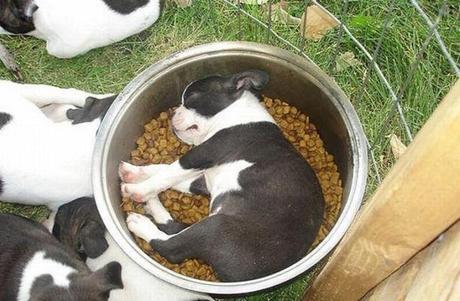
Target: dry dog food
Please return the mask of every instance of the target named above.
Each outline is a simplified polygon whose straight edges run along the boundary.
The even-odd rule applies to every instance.
[[[323,240],[337,220],[341,205],[342,193],[342,183],[333,156],[327,153],[314,125],[309,120],[308,116],[301,112],[297,108],[279,100],[264,97],[264,104],[282,130],[285,136],[297,149],[313,168],[320,182],[326,203],[324,220],[313,247]],[[164,163],[168,164],[175,161],[188,151],[191,147],[178,140],[171,130],[170,118],[172,113],[172,108],[168,112],[164,112],[144,126],[145,132],[137,141],[137,148],[131,152],[131,164],[140,165]],[[186,224],[193,224],[207,216],[209,212],[209,201],[208,197],[180,193],[171,189],[160,194],[160,200],[175,219]],[[170,263],[151,248],[148,243],[136,237],[137,243],[147,254],[166,267],[187,276],[209,281],[218,281],[211,267],[196,259],[189,259],[180,264],[174,264]],[[128,198],[124,198],[122,202],[122,209],[126,212],[133,212],[144,213],[142,205],[134,202]]]

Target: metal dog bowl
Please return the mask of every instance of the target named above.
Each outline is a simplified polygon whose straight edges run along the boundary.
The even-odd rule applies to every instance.
[[[99,130],[93,162],[93,185],[98,208],[109,231],[119,245],[129,257],[146,270],[157,277],[180,287],[201,292],[219,294],[239,294],[257,291],[278,285],[289,280],[310,269],[322,259],[335,247],[350,225],[361,204],[365,188],[367,173],[367,154],[366,139],[357,116],[347,97],[335,83],[316,66],[303,58],[281,49],[265,45],[243,42],[223,42],[198,46],[172,55],[148,68],[133,80],[121,93],[108,112]],[[267,71],[271,78],[268,88],[264,91],[265,95],[282,99],[308,113],[312,122],[316,125],[328,151],[334,156],[340,172],[344,186],[343,204],[339,219],[329,234],[321,244],[295,264],[277,273],[255,280],[227,283],[215,283],[193,279],[176,273],[157,263],[143,252],[136,244],[125,224],[125,216],[120,207],[119,179],[117,173],[117,168],[120,161],[129,159],[130,152],[135,146],[136,138],[143,133],[143,125],[160,112],[179,104],[183,90],[189,82],[213,74],[227,74],[255,68]]]

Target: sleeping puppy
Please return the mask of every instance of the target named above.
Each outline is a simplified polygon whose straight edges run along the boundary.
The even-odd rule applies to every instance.
[[[95,202],[93,198],[80,198],[60,207],[57,212],[52,230],[53,234],[65,245],[76,251],[92,270],[97,270],[109,262],[114,260],[121,264],[122,268],[122,273],[121,275],[124,286],[122,290],[113,291],[110,295],[109,300],[114,301],[136,300],[137,301],[174,301],[213,300],[208,296],[185,290],[162,281],[152,276],[126,256],[106,230],[97,210]]]
[[[160,16],[163,6],[164,0],[68,0],[64,1],[50,0],[1,0],[0,5],[0,33],[13,34],[27,34],[47,41],[47,51],[52,55],[61,58],[69,58],[86,53],[92,49],[105,46],[119,41],[144,30],[151,26]]]
[[[154,165],[139,167],[124,163],[120,164],[119,173],[122,182],[121,189],[123,197],[129,197],[138,202],[147,202],[146,209],[154,218],[156,225],[147,217],[137,214],[130,214],[127,219],[128,228],[137,236],[149,242],[153,248],[173,263],[180,262],[187,258],[199,258],[212,265],[221,281],[240,281],[258,278],[280,271],[304,257],[317,235],[323,216],[324,201],[320,186],[315,174],[309,165],[286,139],[270,115],[260,103],[259,92],[268,84],[269,76],[263,71],[253,70],[227,76],[211,76],[192,83],[183,91],[182,104],[176,111],[172,119],[174,131],[180,139],[195,146],[179,160],[169,165]],[[184,191],[193,190],[209,191],[211,197],[210,216],[187,228],[174,221],[158,200],[157,194],[171,187]]]
[[[7,81],[0,81],[0,155],[0,200],[9,202],[33,205],[47,205],[49,209],[55,210],[61,205],[79,197],[92,195],[91,176],[91,161],[97,131],[102,117],[116,96],[95,95],[74,89],[63,89],[42,85],[28,85],[18,84]],[[63,121],[55,123],[52,119]]]
[[[66,300],[79,301],[107,301],[111,290],[123,288],[121,280],[121,265],[115,262],[111,262],[95,272],[91,272],[87,266],[69,249],[61,244],[41,225],[33,221],[17,216],[9,214],[0,214],[0,268],[0,300],[37,301],[62,301]]]

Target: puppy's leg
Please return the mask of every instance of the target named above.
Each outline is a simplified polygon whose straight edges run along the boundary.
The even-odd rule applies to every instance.
[[[222,159],[228,155],[228,150],[232,149],[232,145],[225,145],[226,142],[214,137],[193,148],[179,160],[158,170],[158,172],[149,172],[145,169],[142,178],[138,173],[139,179],[143,179],[147,177],[144,181],[135,183],[126,183],[124,179],[129,180],[128,178],[124,177],[122,172],[120,172],[121,178],[123,182],[121,186],[121,192],[124,197],[129,197],[138,202],[143,202],[152,196],[157,194],[182,182],[202,176],[205,170],[219,164]],[[156,169],[152,166],[152,170]]]
[[[144,202],[155,195],[184,181],[196,178],[202,175],[202,171],[194,169],[183,169],[180,164],[177,160],[176,162],[159,169],[162,171],[150,175],[147,179],[142,182],[133,184],[123,183],[121,186],[121,190],[123,197],[129,197],[137,202]]]
[[[167,234],[172,234],[177,233],[186,228],[188,226],[174,220],[168,211],[164,207],[157,196],[153,198],[149,199],[144,207],[147,214],[152,216],[156,224],[159,229]]]
[[[156,174],[167,168],[168,164],[154,164],[143,166],[137,166],[126,162],[120,163],[118,171],[120,179],[125,183],[140,183],[148,179],[152,174]]]
[[[80,107],[84,106],[87,98],[89,97],[104,98],[113,94],[103,95],[98,95],[75,89],[66,89],[45,85],[21,84],[8,81],[0,81],[0,88],[4,88],[9,89],[20,95],[24,98],[35,104],[36,106],[41,107],[54,103],[57,104],[71,104]]]
[[[179,263],[188,258],[199,258],[204,260],[208,260],[208,264],[213,264],[214,257],[213,252],[218,257],[220,250],[216,248],[222,239],[222,235],[232,223],[230,219],[223,215],[217,215],[211,216],[195,224],[176,234],[169,235],[159,230],[147,217],[132,212],[127,219],[128,229],[137,236],[150,243],[151,246],[172,263]],[[232,248],[233,242],[230,240],[225,242],[228,246],[228,251],[233,252]]]
[[[139,183],[144,181],[148,179],[151,175],[159,173],[163,170],[169,165],[165,164],[155,164],[144,166],[137,166],[124,162],[122,162],[119,167],[119,175],[124,183]],[[183,193],[187,193],[205,195],[209,195],[209,192],[207,188],[205,179],[203,175],[199,175],[199,176],[185,180],[171,187],[173,189]]]

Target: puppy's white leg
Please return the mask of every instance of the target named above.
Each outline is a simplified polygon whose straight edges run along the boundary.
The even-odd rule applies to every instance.
[[[121,180],[125,183],[138,183],[142,182],[146,180],[150,177],[161,172],[163,170],[169,165],[165,164],[155,164],[143,166],[136,166],[126,162],[122,162],[119,166],[119,176]],[[192,184],[197,180],[200,179],[201,175],[185,180],[171,187],[171,188],[180,192],[187,193],[194,193],[191,189]],[[206,187],[197,187],[199,189],[199,193],[202,193],[203,188],[206,190]],[[206,183],[199,183],[202,184]]]
[[[135,213],[130,213],[127,218],[127,224],[128,228],[132,233],[141,238],[147,242],[149,242],[153,239],[167,240],[170,236],[159,230],[156,226],[150,219],[145,216]]]
[[[142,182],[136,183],[122,183],[121,188],[121,192],[124,197],[129,197],[138,202],[143,202],[156,195],[160,192],[172,187],[186,180],[197,177],[202,174],[203,171],[192,169],[183,169],[178,161],[159,169],[158,173],[151,174],[147,179]]]
[[[114,94],[99,95],[90,93],[72,88],[66,89],[45,85],[22,84],[6,81],[0,81],[0,88],[5,88],[10,89],[36,105],[42,107],[53,103],[58,104],[71,104],[79,107],[83,107],[87,98],[90,97],[103,98]]]
[[[121,180],[126,183],[139,183],[146,180],[153,175],[158,173],[169,165],[166,164],[154,164],[143,166],[136,166],[126,162],[120,163],[118,172]]]
[[[173,219],[170,214],[162,204],[158,197],[157,196],[148,200],[144,208],[147,214],[151,215],[154,219],[156,223],[161,224],[166,224],[173,221]]]

